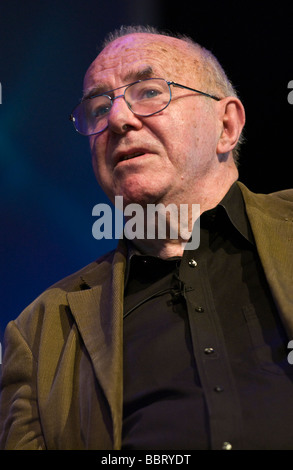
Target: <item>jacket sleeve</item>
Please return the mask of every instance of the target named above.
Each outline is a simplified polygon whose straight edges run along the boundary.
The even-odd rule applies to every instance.
[[[37,365],[31,350],[18,328],[15,322],[10,322],[6,328],[5,337],[5,346],[3,362],[0,395],[0,449],[5,450],[41,450],[46,448],[42,433],[38,410],[36,377]]]

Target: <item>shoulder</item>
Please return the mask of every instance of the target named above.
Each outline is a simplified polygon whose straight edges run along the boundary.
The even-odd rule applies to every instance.
[[[41,335],[41,332],[45,326],[55,332],[65,330],[69,328],[72,321],[69,307],[68,298],[70,294],[78,291],[87,290],[103,284],[110,278],[113,265],[115,262],[115,257],[124,256],[124,252],[117,248],[117,249],[107,253],[81,269],[57,282],[49,287],[43,292],[18,315],[16,319],[8,324],[8,327],[15,326],[30,345]]]
[[[122,238],[115,249],[104,254],[94,261],[84,267],[64,278],[58,281],[48,288],[42,295],[50,295],[50,291],[58,289],[63,291],[65,293],[73,292],[81,290],[89,289],[102,284],[111,274],[113,266],[126,258],[127,254],[127,245]]]
[[[115,252],[114,250],[103,255],[94,261],[71,274],[61,279],[46,289],[45,294],[50,292],[51,290],[60,289],[67,293],[92,287],[103,281],[103,276],[107,274],[107,273],[112,264]]]
[[[274,218],[293,220],[293,189],[288,189],[268,194],[255,193],[251,191],[242,183],[238,182],[238,184],[242,192],[246,207],[248,211],[259,212],[266,214]]]

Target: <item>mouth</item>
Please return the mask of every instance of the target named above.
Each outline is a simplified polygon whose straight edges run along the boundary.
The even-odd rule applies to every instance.
[[[146,154],[148,152],[140,148],[140,150],[133,151],[131,150],[123,152],[120,152],[117,156],[115,160],[116,160],[116,165],[117,165],[122,162],[134,159],[138,157],[140,157]]]
[[[124,161],[138,157],[144,155],[144,152],[136,152],[126,155],[122,156],[119,160],[119,162]]]

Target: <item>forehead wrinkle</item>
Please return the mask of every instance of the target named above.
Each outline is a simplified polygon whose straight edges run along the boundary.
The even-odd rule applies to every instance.
[[[120,87],[127,86],[129,82],[151,78],[154,76],[154,71],[152,66],[148,65],[144,66],[142,64],[142,69],[134,70],[128,70],[124,77],[125,83]],[[113,91],[113,89],[109,89],[107,85],[101,83],[89,88],[85,90],[84,89],[83,100],[99,94],[101,94],[109,91]]]
[[[90,67],[86,75],[84,85],[90,82],[94,85],[85,88],[84,97],[113,89],[113,85],[105,83],[100,85],[95,81],[95,74],[103,73],[108,71],[116,67],[115,73],[120,73],[123,68],[123,62],[133,62],[133,70],[131,70],[131,64],[127,71],[120,76],[122,81],[121,86],[137,79],[149,78],[154,77],[154,73],[159,78],[183,80],[192,77],[199,79],[200,71],[200,59],[198,55],[190,45],[178,39],[161,36],[156,38],[154,35],[146,35],[135,34],[135,35],[118,39],[108,45],[97,57]],[[120,63],[117,70],[117,57],[120,57]],[[141,54],[142,64],[138,63]],[[171,75],[166,77],[167,74]]]

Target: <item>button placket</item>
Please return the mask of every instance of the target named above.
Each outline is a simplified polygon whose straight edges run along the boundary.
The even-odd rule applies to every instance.
[[[194,268],[198,266],[198,265],[197,261],[193,258],[191,258],[190,260],[189,258],[188,265],[190,268]],[[204,308],[201,306],[196,306],[194,309],[195,311],[199,313],[203,313],[204,312]]]
[[[200,262],[196,261],[192,255],[181,264],[180,277],[183,281],[195,287],[192,291],[186,292],[186,298],[189,322],[195,358],[209,413],[214,416],[211,425],[211,449],[222,449],[226,436],[235,436],[237,440],[241,427],[240,422],[241,415],[238,400],[230,370],[230,365],[228,360],[222,335],[222,331],[213,301],[213,297],[209,283],[208,270],[205,259],[201,257]]]

